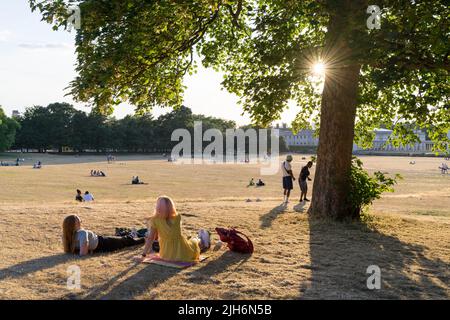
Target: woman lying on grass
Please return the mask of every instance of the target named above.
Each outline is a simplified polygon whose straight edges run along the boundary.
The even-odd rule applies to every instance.
[[[135,239],[128,236],[122,237],[100,236],[89,230],[82,229],[81,224],[81,219],[75,215],[70,215],[65,218],[63,224],[63,240],[64,252],[67,253],[75,254],[79,253],[80,257],[91,253],[110,252],[122,249],[126,247],[134,246],[145,242],[145,238]]]
[[[157,199],[154,215],[149,219],[148,234],[146,238],[146,244],[142,256],[145,257],[151,250],[153,242],[158,239],[160,248],[159,255],[163,260],[178,262],[194,262],[199,260],[200,253],[210,247],[210,234],[205,230],[200,230],[197,237],[189,239],[185,238],[182,234],[181,225],[181,217],[176,211],[174,203],[169,197],[162,196]]]

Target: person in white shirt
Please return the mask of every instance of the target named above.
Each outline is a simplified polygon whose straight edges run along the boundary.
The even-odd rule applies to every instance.
[[[133,246],[139,245],[145,243],[145,238],[134,238],[130,236],[116,237],[118,236],[105,236],[99,235],[89,230],[82,228],[82,223],[80,218],[76,215],[70,215],[65,218],[63,222],[63,234],[62,238],[63,242],[64,252],[71,254],[79,254],[81,257],[91,253],[111,252]]]
[[[283,180],[282,180],[284,192],[284,203],[288,203],[288,198],[289,200],[290,193],[293,188],[293,181],[295,181],[295,178],[292,171],[291,163],[293,159],[292,155],[288,155],[285,160],[282,164]]]
[[[94,201],[94,197],[88,192],[90,191],[86,191],[83,197],[83,199],[85,202],[89,202]]]

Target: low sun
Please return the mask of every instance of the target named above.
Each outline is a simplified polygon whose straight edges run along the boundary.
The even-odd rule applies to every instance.
[[[313,64],[312,69],[313,74],[317,76],[324,76],[325,74],[326,67],[324,63],[322,62],[315,62],[317,63]]]

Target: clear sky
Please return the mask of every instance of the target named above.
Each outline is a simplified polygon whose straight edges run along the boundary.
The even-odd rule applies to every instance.
[[[9,116],[13,110],[23,111],[26,107],[37,105],[45,106],[53,102],[68,102],[73,104],[79,109],[90,110],[81,104],[74,103],[70,96],[65,96],[65,89],[76,74],[74,70],[75,59],[74,48],[74,34],[67,31],[53,31],[50,25],[40,21],[41,17],[38,12],[31,13],[27,0],[0,0],[0,104]],[[229,93],[220,86],[222,76],[214,71],[209,69],[199,68],[198,73],[185,79],[185,83],[187,87],[184,104],[192,109],[194,113],[202,114],[234,120],[239,124],[246,124],[250,122],[248,115],[242,116],[242,109],[237,103],[237,97]],[[133,112],[133,107],[128,105],[122,105],[115,111],[115,115],[119,118]],[[295,118],[295,107],[283,113],[282,121],[289,123]],[[158,109],[154,111],[155,117],[168,110]]]

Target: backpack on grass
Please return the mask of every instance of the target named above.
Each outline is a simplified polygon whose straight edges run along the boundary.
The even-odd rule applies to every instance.
[[[247,254],[252,254],[254,250],[253,244],[251,240],[244,234],[240,232],[233,228],[229,229],[221,228],[217,228],[215,229],[219,236],[221,241],[227,243],[230,250],[236,252]],[[246,239],[242,238],[239,234],[243,235]]]

